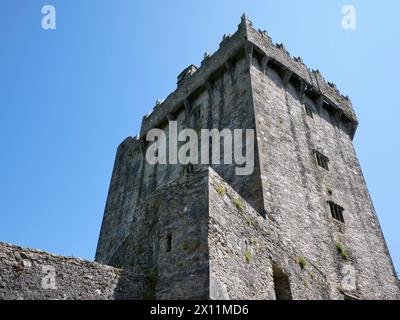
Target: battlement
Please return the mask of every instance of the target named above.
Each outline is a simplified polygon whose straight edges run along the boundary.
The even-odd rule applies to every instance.
[[[235,67],[235,63],[241,57],[245,57],[251,66],[255,60],[264,73],[267,67],[278,69],[284,83],[293,82],[298,90],[300,96],[308,95],[319,102],[321,108],[325,106],[337,111],[339,119],[352,124],[351,137],[354,136],[358,123],[350,98],[341,94],[335,85],[326,81],[319,71],[309,69],[300,57],[291,57],[289,52],[283,44],[274,44],[266,31],[256,30],[247,16],[243,15],[237,30],[233,35],[225,34],[216,52],[212,54],[206,52],[199,68],[194,65],[189,66],[178,75],[178,88],[161,102],[157,103],[153,110],[143,118],[140,134],[141,138],[145,136],[148,130],[157,127],[173,118],[175,113],[183,107],[190,117],[192,97],[203,91],[211,91],[214,80],[226,72],[231,72]]]
[[[190,113],[191,108],[190,103],[193,96],[199,93],[199,91],[209,90],[209,83],[226,71],[226,63],[238,55],[243,54],[243,38],[237,33],[232,36],[226,37],[223,41],[224,43],[217,52],[211,55],[207,54],[201,63],[201,65],[198,69],[193,64],[181,72],[178,77],[178,88],[172,93],[160,104],[156,105],[152,111],[143,118],[140,134],[143,138],[150,129],[159,127],[163,123],[174,117],[174,116],[179,109],[184,108],[186,112]]]
[[[269,59],[263,63],[271,62],[276,65],[280,66],[283,70],[291,72],[291,77],[301,81],[305,91],[318,95],[322,95],[324,100],[345,114],[352,121],[358,123],[350,98],[340,93],[335,84],[326,81],[319,71],[310,69],[305,65],[301,57],[292,57],[289,52],[283,44],[274,44],[267,31],[255,30],[251,21],[243,14],[241,25],[238,27],[246,30],[247,39],[254,46],[253,50],[256,50],[261,56],[267,56],[263,59]]]

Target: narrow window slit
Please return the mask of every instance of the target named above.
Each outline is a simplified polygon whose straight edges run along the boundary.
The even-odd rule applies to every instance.
[[[172,248],[172,236],[170,233],[167,237],[166,250],[166,252],[171,252]]]
[[[307,104],[305,106],[305,111],[308,117],[309,116],[310,118],[314,118],[314,113],[312,107]]]

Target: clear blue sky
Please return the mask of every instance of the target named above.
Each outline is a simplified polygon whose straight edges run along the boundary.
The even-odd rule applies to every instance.
[[[190,63],[199,64],[205,51],[216,51],[223,34],[235,32],[242,12],[247,12],[256,27],[267,30],[275,42],[284,42],[292,55],[301,56],[310,67],[318,69],[345,94],[350,94],[360,121],[355,144],[390,250],[398,270],[400,270],[400,217],[399,128],[400,111],[398,93],[400,38],[400,2],[396,0],[379,1],[261,0],[198,1],[68,0],[0,0],[0,143],[2,152],[0,159],[0,240],[65,255],[74,255],[93,260],[104,208],[116,147],[125,137],[137,134],[142,116],[154,107],[156,99],[163,99],[175,88],[176,76]],[[357,10],[357,30],[347,32],[341,28],[341,7],[351,3]],[[57,30],[45,31],[41,28],[41,7],[46,4],[55,5],[57,12]]]

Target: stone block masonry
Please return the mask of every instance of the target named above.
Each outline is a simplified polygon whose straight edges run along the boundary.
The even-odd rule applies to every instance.
[[[53,255],[42,251],[22,248],[0,242],[0,300],[99,300],[122,299],[137,299],[142,297],[143,287],[141,274],[130,270],[123,270],[76,258]]]
[[[210,286],[210,298],[215,299],[228,299],[275,300],[281,298],[279,288],[283,289],[287,299],[310,300],[321,300],[335,298],[339,299],[343,297],[338,291],[335,297],[330,296],[328,279],[308,258],[303,256],[305,252],[297,250],[289,240],[281,237],[279,229],[261,216],[250,206],[214,171],[210,169],[209,182],[209,224]],[[274,278],[282,271],[282,277],[290,279],[290,285],[286,288]],[[303,258],[305,265],[299,265]]]

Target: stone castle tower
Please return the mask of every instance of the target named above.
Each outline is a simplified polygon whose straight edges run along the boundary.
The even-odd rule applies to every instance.
[[[245,15],[234,35],[225,35],[217,52],[206,55],[199,68],[192,65],[179,74],[177,89],[143,118],[140,134],[135,138],[129,137],[118,148],[95,260],[113,266],[134,268],[143,273],[144,297],[167,299],[394,299],[400,298],[398,281],[352,142],[358,123],[350,99],[340,94],[334,84],[325,81],[319,71],[309,70],[300,58],[292,58],[282,44],[273,44],[267,33],[255,29]],[[178,128],[255,129],[255,170],[250,176],[236,176],[233,165],[151,165],[146,162],[146,133],[153,128],[163,129],[167,133],[170,120],[178,121]]]

